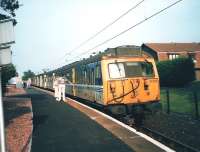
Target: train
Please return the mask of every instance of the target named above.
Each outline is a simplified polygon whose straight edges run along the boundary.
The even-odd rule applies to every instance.
[[[160,92],[159,77],[154,59],[143,53],[143,51],[137,48],[125,47],[118,47],[114,48],[109,48],[103,52],[99,52],[97,55],[92,55],[88,58],[77,61],[54,70],[37,75],[32,79],[32,84],[36,86],[44,88],[53,90],[53,82],[56,77],[62,77],[66,80],[66,84],[65,91],[67,95],[74,96],[102,106],[113,113],[122,114],[129,114],[136,115],[138,111],[143,111],[146,105],[159,103],[160,99]]]

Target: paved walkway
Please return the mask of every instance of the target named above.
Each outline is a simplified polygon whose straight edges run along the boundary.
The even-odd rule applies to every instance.
[[[32,142],[32,152],[132,152],[132,150],[125,144],[101,126],[92,120],[82,113],[75,109],[65,103],[59,103],[51,96],[43,92],[33,89],[27,89],[28,95],[32,98],[33,115],[34,119],[33,120],[34,126]]]
[[[27,94],[25,93],[24,89],[20,88],[16,88],[16,87],[12,85],[8,85],[6,91],[6,95],[3,99],[4,117],[5,123],[6,147],[6,151],[11,152],[29,151],[32,132],[33,128],[32,121],[33,115],[31,110],[32,108],[31,102],[30,98],[27,98]]]

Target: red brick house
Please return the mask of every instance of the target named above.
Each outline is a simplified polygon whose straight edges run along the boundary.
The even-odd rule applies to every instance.
[[[191,57],[193,60],[195,64],[196,78],[198,80],[200,80],[200,43],[143,43],[141,47],[145,54],[147,54],[153,57],[156,61],[171,60],[181,57]]]

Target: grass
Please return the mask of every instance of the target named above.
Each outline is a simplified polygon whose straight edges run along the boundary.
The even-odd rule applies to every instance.
[[[165,88],[161,88],[161,100],[162,106],[164,111],[167,111],[167,95],[166,90],[168,89],[169,91],[170,109],[171,112],[175,112],[179,113],[188,114],[195,116],[195,108],[194,95],[194,91],[198,92],[197,93],[198,99],[198,104],[199,114],[200,112],[200,82],[195,82],[183,88]]]

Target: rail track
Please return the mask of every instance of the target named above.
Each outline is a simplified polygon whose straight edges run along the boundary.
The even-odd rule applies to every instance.
[[[192,147],[181,142],[166,136],[167,135],[165,135],[161,133],[151,129],[144,126],[140,126],[138,129],[142,132],[157,140],[166,145],[170,147],[171,148],[172,148],[178,152],[200,152],[200,151]]]
[[[101,105],[95,103],[91,103],[91,102],[85,99],[81,99],[81,98],[69,95],[66,95],[66,96],[75,100],[82,103],[92,107],[102,112],[107,114],[112,117],[113,117],[126,124],[141,132],[142,132],[156,140],[157,140],[162,143],[175,150],[178,152],[200,152],[200,150],[194,148],[181,142],[171,138],[161,133],[146,127],[143,125],[139,125],[134,123],[134,121],[132,117],[123,117],[123,118],[117,115],[113,115],[109,113],[107,113]],[[49,89],[44,89],[46,88],[37,87],[39,88],[47,90],[53,92],[53,90]],[[36,87],[38,86],[33,86]]]
[[[143,125],[134,124],[134,121],[132,117],[123,117],[123,118],[117,115],[113,115],[109,113],[106,113],[107,114],[130,126],[139,131],[142,132],[156,140],[157,140],[162,143],[175,150],[178,152],[200,152],[199,150],[192,147],[183,143],[172,138],[168,137],[165,135],[161,133],[146,127]],[[105,113],[104,109],[100,106],[83,99],[78,98],[76,97],[72,97],[72,98],[77,100],[86,105],[91,106],[96,109],[100,110],[100,111]]]
[[[199,150],[194,148],[179,141],[172,138],[168,137],[165,135],[159,132],[146,127],[143,125],[138,124],[134,124],[134,121],[132,117],[123,117],[123,118],[117,115],[113,115],[109,113],[106,113],[107,114],[130,126],[139,131],[142,132],[156,140],[160,142],[177,151],[178,152],[200,152]],[[74,99],[78,100],[83,103],[93,107],[94,108],[100,110],[100,111],[105,113],[103,107],[100,106],[83,99],[83,100],[79,98],[73,97]]]

